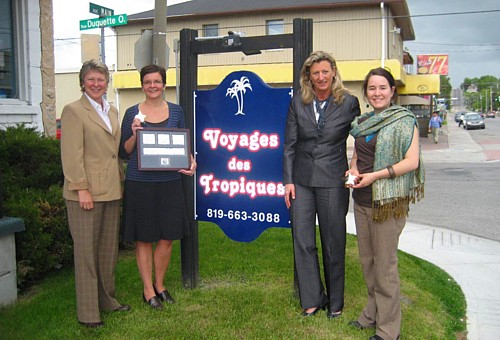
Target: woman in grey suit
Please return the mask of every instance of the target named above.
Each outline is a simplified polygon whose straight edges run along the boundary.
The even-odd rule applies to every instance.
[[[349,190],[345,186],[343,178],[348,167],[346,143],[351,123],[360,113],[359,101],[344,88],[335,60],[330,54],[317,50],[311,54],[303,65],[300,78],[301,90],[293,97],[289,109],[286,122],[284,152],[284,166],[285,203],[290,210],[291,218],[295,264],[301,305],[303,309],[302,316],[307,317],[315,315],[321,309],[328,308],[327,316],[330,320],[341,315],[344,304],[345,252],[346,234],[346,217],[349,201]],[[322,284],[316,242],[316,215],[318,219],[321,239],[325,285]]]
[[[118,234],[119,230],[122,168],[118,155],[118,150],[121,133],[118,122],[118,111],[103,98],[107,90],[109,79],[109,69],[102,63],[92,60],[84,63],[79,74],[80,87],[83,94],[80,99],[65,106],[61,118],[61,156],[64,175],[64,189],[63,193],[66,203],[69,227],[74,244],[74,256],[77,308],[78,320],[83,325],[94,329],[103,325],[99,311],[128,311],[130,306],[120,304],[115,297],[115,278],[114,273],[118,252]]]

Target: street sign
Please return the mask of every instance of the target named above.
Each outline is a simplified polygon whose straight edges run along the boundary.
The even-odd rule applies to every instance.
[[[104,17],[113,16],[114,14],[114,10],[95,4],[91,3],[89,3],[90,7],[90,13],[98,15],[100,17]]]
[[[127,24],[128,18],[126,14],[120,14],[122,15],[111,16],[100,18],[81,20],[80,23],[80,30],[84,30],[96,28],[116,26],[123,25]]]

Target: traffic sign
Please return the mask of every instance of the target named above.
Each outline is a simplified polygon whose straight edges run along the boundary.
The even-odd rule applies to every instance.
[[[100,17],[104,17],[113,16],[114,14],[114,10],[92,3],[89,3],[90,7],[90,13],[98,15]]]
[[[159,58],[159,56],[154,55],[153,46],[153,34],[152,30],[145,30],[136,42],[134,46],[134,65],[138,71],[143,67],[150,64],[154,64],[158,65]],[[168,70],[169,59],[170,49],[166,41],[167,40],[160,39],[157,41],[160,45],[157,50],[162,52],[165,51],[165,65],[159,65],[163,67]]]
[[[84,30],[96,28],[116,26],[123,25],[127,24],[128,18],[126,14],[120,14],[122,15],[110,16],[100,18],[81,20],[80,23],[80,30]]]

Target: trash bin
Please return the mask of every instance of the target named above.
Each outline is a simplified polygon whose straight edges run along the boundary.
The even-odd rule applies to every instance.
[[[417,116],[417,120],[419,127],[419,136],[422,137],[428,137],[428,128],[429,124],[430,116]]]

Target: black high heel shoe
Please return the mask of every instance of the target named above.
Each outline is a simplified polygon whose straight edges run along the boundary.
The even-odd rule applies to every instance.
[[[326,308],[326,304],[324,304],[324,305],[316,307],[313,311],[309,312],[308,313],[305,309],[302,313],[301,316],[306,317],[314,316],[315,315],[321,310],[325,310]]]
[[[174,304],[176,302],[166,289],[164,291],[160,292],[158,292],[154,284],[153,285],[153,286],[156,296],[161,300],[170,304]]]
[[[338,318],[342,316],[342,311],[333,312],[329,310],[328,312],[327,310],[327,318],[329,319],[333,319]]]
[[[151,306],[153,309],[158,310],[163,310],[164,306],[162,304],[155,295],[148,300],[146,300],[146,298],[144,294],[143,293],[143,298],[144,302]]]

